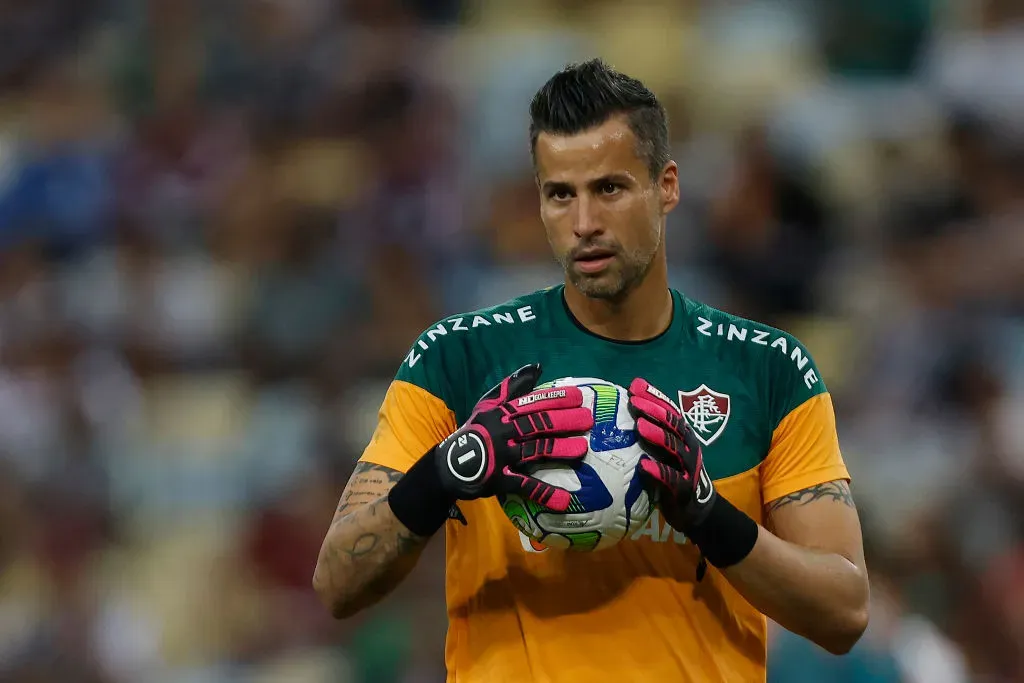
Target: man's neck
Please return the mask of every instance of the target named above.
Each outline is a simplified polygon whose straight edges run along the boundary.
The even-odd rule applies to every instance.
[[[629,292],[619,301],[589,298],[570,284],[565,286],[565,298],[569,309],[578,322],[593,333],[606,338],[621,341],[642,341],[654,338],[663,333],[671,325],[673,313],[673,300],[667,284],[667,277],[665,273],[650,272],[641,284]]]

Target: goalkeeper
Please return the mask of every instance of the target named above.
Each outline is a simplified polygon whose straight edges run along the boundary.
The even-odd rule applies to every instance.
[[[441,319],[414,342],[384,397],[376,430],[344,492],[322,547],[313,578],[314,587],[337,618],[348,617],[376,602],[406,576],[431,537],[444,533],[449,627],[445,655],[449,681],[492,683],[531,681],[550,683],[639,680],[714,682],[765,681],[767,617],[835,654],[849,651],[867,626],[869,593],[859,522],[839,446],[831,397],[805,347],[788,333],[711,308],[668,287],[665,216],[679,203],[678,166],[670,159],[665,109],[643,84],[595,60],[558,71],[537,93],[531,105],[530,139],[543,222],[555,257],[565,269],[565,282],[491,308]],[[597,377],[628,387],[638,438],[644,449],[640,475],[659,503],[644,529],[607,550],[587,554],[534,548],[507,519],[494,495],[514,491],[554,511],[567,509],[570,493],[527,476],[529,463],[575,461],[588,452],[584,434],[594,423],[578,388],[536,389],[541,382],[567,377]]]

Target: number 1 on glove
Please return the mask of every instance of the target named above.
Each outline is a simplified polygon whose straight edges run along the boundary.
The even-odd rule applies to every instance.
[[[534,390],[541,373],[539,365],[528,365],[516,372],[484,395],[465,424],[437,446],[439,474],[446,489],[458,499],[465,500],[492,496],[501,493],[515,493],[557,512],[565,512],[571,501],[571,493],[517,471],[519,467],[549,461],[572,461],[582,459],[588,451],[587,439],[581,435],[594,426],[592,412],[583,406],[583,393],[578,387],[563,387]]]

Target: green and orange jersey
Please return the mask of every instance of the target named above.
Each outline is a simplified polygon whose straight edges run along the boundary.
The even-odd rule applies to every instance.
[[[678,401],[703,445],[704,462],[721,495],[761,523],[766,502],[827,481],[850,478],[839,449],[832,401],[811,357],[798,340],[785,332],[716,310],[673,291],[674,309],[671,327],[655,339],[640,343],[618,342],[591,335],[575,321],[565,304],[560,285],[488,309],[444,319],[418,337],[390,386],[380,410],[378,426],[361,460],[403,471],[467,419],[479,396],[523,364],[541,362],[544,382],[562,377],[599,377],[626,387],[639,375]],[[642,529],[610,549],[590,553],[544,550],[519,533],[493,498],[459,503],[468,525],[450,519],[446,526],[446,600],[450,623],[445,654],[450,683],[589,683],[596,680],[650,680],[708,682],[764,681],[766,673],[766,620],[713,567],[697,582],[698,551],[655,512]]]

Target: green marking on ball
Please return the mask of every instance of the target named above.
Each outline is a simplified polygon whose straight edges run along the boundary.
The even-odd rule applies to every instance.
[[[583,532],[563,534],[570,540],[570,549],[573,550],[587,551],[592,550],[597,546],[601,539],[602,535],[600,531],[592,531],[588,532]]]
[[[548,509],[529,499],[513,498],[503,498],[502,505],[504,513],[523,534],[536,538],[538,530],[536,519],[537,515]]]
[[[523,504],[518,499],[506,499],[503,505],[503,509],[506,515],[516,526],[522,530],[524,526],[528,521],[527,512]]]
[[[619,393],[617,387],[609,385],[599,384],[589,385],[595,393],[594,417],[596,422],[601,422],[614,421],[616,417],[618,410]]]

